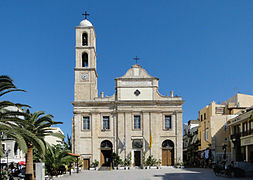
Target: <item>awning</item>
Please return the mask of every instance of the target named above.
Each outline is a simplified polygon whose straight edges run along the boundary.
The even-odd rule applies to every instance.
[[[80,157],[80,155],[71,153],[69,153],[67,154],[75,157]]]
[[[190,142],[191,145],[196,143],[198,139],[198,134],[195,134],[192,139],[191,144]]]
[[[8,161],[8,163],[17,163],[21,161],[25,161],[25,159],[23,158],[15,159],[9,158]],[[0,164],[1,163],[7,163],[7,158],[1,158]]]

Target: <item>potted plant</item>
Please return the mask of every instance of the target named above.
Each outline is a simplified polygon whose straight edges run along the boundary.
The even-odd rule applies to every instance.
[[[93,163],[92,163],[90,168],[88,169],[93,170],[97,170],[97,168],[99,164],[100,163],[96,160],[95,159]]]
[[[132,162],[131,163],[132,158],[131,155],[131,151],[128,156],[127,155],[127,159],[126,157],[124,163],[125,169],[130,169],[131,164]]]
[[[119,159],[119,163],[118,170],[124,170],[125,169],[124,165],[124,161],[123,163],[122,159]]]
[[[180,167],[180,163],[181,162],[177,161],[174,166],[176,168],[180,168],[181,166]]]
[[[184,168],[184,162],[181,162],[180,164],[181,168]]]
[[[124,163],[125,169],[129,169],[130,164],[131,164],[130,160],[126,158],[124,161]]]
[[[121,158],[120,158],[118,154],[114,153],[112,153],[112,164],[115,170],[116,169],[123,169],[118,167],[122,167],[122,165],[124,170],[124,163]]]
[[[157,169],[160,169],[161,167],[161,159],[157,160]]]
[[[158,161],[154,158],[153,157],[152,155],[148,157],[146,161],[146,165],[149,166],[150,169],[157,169],[157,166],[156,166],[158,163]]]
[[[142,161],[143,169],[149,169],[149,165],[148,164],[145,156],[146,154],[147,153],[143,152]]]

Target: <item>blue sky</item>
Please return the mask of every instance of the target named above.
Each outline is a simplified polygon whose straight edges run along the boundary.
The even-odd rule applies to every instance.
[[[19,92],[6,95],[4,99],[31,105],[33,111],[43,110],[54,115],[56,121],[65,122],[61,127],[65,133],[71,133],[72,105],[74,90],[74,64],[75,28],[83,18],[81,14],[86,10],[91,14],[89,19],[94,25],[97,37],[97,61],[98,83],[99,92],[103,91],[106,95],[111,96],[114,92],[114,79],[124,74],[135,62],[132,58],[137,55],[141,58],[139,62],[151,75],[160,78],[160,94],[167,95],[171,89],[177,95],[182,96],[185,101],[184,106],[184,122],[197,118],[199,110],[212,101],[221,102],[229,98],[239,92],[247,94],[253,94],[252,72],[253,62],[253,0],[240,1],[236,0],[184,0],[130,0],[126,1],[112,0],[77,0],[73,1],[67,0],[0,0],[0,73],[8,75],[13,78],[18,87],[26,90],[26,93]]]

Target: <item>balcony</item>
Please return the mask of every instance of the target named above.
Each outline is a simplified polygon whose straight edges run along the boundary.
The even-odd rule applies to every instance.
[[[241,135],[241,133],[234,133],[236,134],[232,134],[230,138],[231,140],[236,139],[240,139]]]
[[[240,137],[249,136],[247,135],[252,135],[253,133],[253,129],[249,130],[238,133],[233,134],[230,136],[231,140],[234,139],[240,139]]]
[[[253,129],[245,131],[242,132],[242,136],[247,136],[253,134]]]

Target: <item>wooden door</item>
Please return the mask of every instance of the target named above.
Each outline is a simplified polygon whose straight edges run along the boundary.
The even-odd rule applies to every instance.
[[[168,153],[167,154],[168,157],[167,166],[171,166],[172,164],[172,157],[171,159],[172,155],[171,150],[167,150]]]
[[[83,159],[83,168],[84,170],[88,170],[89,168],[89,159]]]
[[[163,149],[162,150],[162,166],[167,166],[168,158],[168,156],[167,153],[168,155],[167,151],[169,150]]]
[[[162,166],[169,166],[173,165],[173,157],[172,159],[173,154],[172,153],[173,151],[166,149],[162,149]]]
[[[104,160],[104,155],[101,150],[101,156],[100,165],[102,166],[103,165],[105,161]]]

